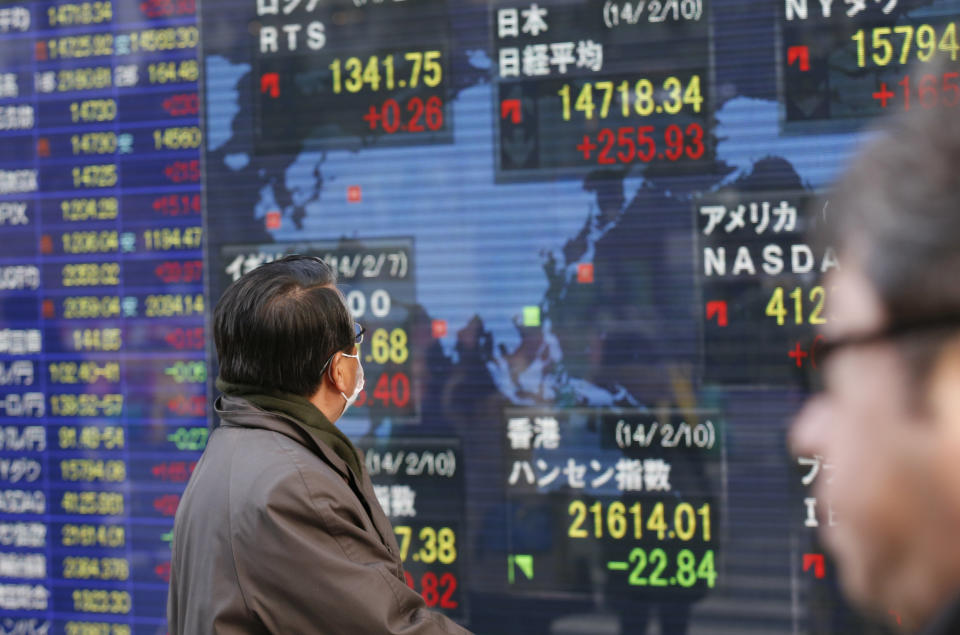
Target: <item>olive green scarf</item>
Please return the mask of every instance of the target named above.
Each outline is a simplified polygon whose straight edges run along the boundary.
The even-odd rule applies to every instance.
[[[360,479],[362,474],[359,453],[349,439],[311,402],[307,398],[294,394],[262,387],[228,383],[217,377],[216,388],[225,394],[239,397],[264,410],[283,414],[293,418],[312,437],[330,447],[351,469],[355,478]]]

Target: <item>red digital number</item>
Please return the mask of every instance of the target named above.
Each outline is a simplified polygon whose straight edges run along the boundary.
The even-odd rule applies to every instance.
[[[437,131],[442,129],[444,121],[443,110],[443,101],[437,96],[432,96],[425,101],[420,97],[412,97],[402,106],[394,99],[388,99],[379,106],[371,105],[362,119],[367,122],[370,130],[381,130],[388,134],[393,134],[401,131],[415,133],[427,131]]]
[[[960,106],[960,85],[957,81],[960,76],[959,72],[948,72],[939,77],[933,74],[924,74],[918,82],[914,84],[910,75],[906,75],[896,84],[903,89],[904,110],[909,111],[913,103],[914,94],[918,98],[921,106],[928,109],[942,104],[951,107]],[[873,98],[880,102],[881,108],[887,108],[888,101],[895,100],[896,93],[888,89],[886,84],[882,82],[880,90],[872,94]]]
[[[167,408],[170,413],[175,415],[184,416],[203,417],[206,413],[206,396],[199,395],[187,397],[182,395],[179,395],[168,400],[167,404]]]
[[[368,402],[379,402],[385,407],[392,407],[403,408],[409,404],[411,394],[409,379],[405,373],[400,372],[392,375],[388,373],[382,373],[375,384],[371,398],[366,389],[362,391],[356,402],[357,406],[369,405]]]
[[[166,216],[196,215],[200,213],[202,208],[202,200],[200,194],[184,195],[171,194],[155,198],[152,203],[152,208],[156,212]]]
[[[205,347],[204,336],[204,327],[188,328],[176,328],[166,334],[164,338],[168,345],[177,350],[201,350]]]
[[[170,116],[177,117],[196,115],[199,113],[199,98],[197,93],[184,93],[172,95],[166,98],[162,103],[164,109]]]
[[[438,606],[443,609],[456,609],[459,604],[453,597],[458,585],[456,577],[453,573],[444,573],[439,577],[433,572],[428,571],[420,578],[419,591],[426,605],[431,608]],[[404,571],[405,580],[408,586],[417,592],[418,586],[410,572]]]
[[[705,151],[703,140],[704,133],[702,125],[698,123],[691,123],[685,128],[675,124],[668,125],[661,134],[651,125],[636,127],[619,127],[615,135],[612,129],[602,129],[597,133],[596,144],[588,135],[584,135],[583,139],[576,148],[586,161],[592,160],[595,152],[597,163],[601,165],[612,165],[618,163],[630,163],[636,160],[646,163],[658,159],[664,159],[668,161],[678,161],[684,158],[695,160],[702,158]]]
[[[196,282],[202,280],[202,269],[203,263],[199,260],[191,261],[165,261],[157,265],[154,270],[156,277],[166,284]]]
[[[139,6],[141,12],[148,18],[153,18],[168,17],[180,15],[192,15],[196,13],[196,4],[195,0],[143,0]]]
[[[424,113],[424,103],[420,98],[414,97],[408,101],[406,109],[411,115],[407,128],[408,132],[422,132],[425,128],[420,122],[421,119]]]
[[[164,171],[164,176],[170,181],[174,183],[195,182],[200,182],[200,167],[198,158],[188,161],[176,161],[165,166]]]
[[[180,501],[180,495],[168,494],[154,499],[153,504],[154,509],[159,512],[162,516],[169,517],[174,517]]]
[[[180,483],[185,483],[193,472],[197,463],[196,461],[187,462],[185,461],[174,461],[155,464],[151,469],[151,474],[156,478],[164,481],[168,481]]]

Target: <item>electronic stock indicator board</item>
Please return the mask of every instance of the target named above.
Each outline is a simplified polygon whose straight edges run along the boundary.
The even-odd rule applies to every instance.
[[[452,137],[452,124],[446,101],[451,86],[445,0],[420,1],[412,3],[383,3],[374,11],[364,11],[353,2],[343,0],[322,2],[284,3],[257,3],[255,73],[260,85],[254,88],[256,112],[254,133],[257,152],[287,151],[304,140],[317,147],[355,146],[376,140],[380,144],[427,143],[449,141]]]
[[[698,0],[678,2],[619,2],[596,0],[588,2],[547,6],[520,6],[506,2],[491,6],[491,35],[498,110],[497,125],[499,151],[496,160],[499,178],[583,172],[603,167],[664,166],[695,168],[709,163],[713,154],[708,121],[710,116],[710,2]],[[669,48],[671,56],[662,55]]]
[[[171,523],[182,489],[208,437],[204,317],[205,309],[200,157],[201,148],[197,6],[193,1],[106,2],[14,2],[0,6],[0,162],[0,230],[2,234],[0,316],[0,608],[3,632],[129,633],[163,631]]]
[[[922,71],[922,64],[943,55],[956,62],[959,50],[955,9],[948,3],[889,1],[883,2],[822,3],[786,2],[783,8],[780,61],[781,85],[786,124],[796,130],[812,124],[827,125],[835,129],[849,129],[863,124],[867,119],[886,112],[939,105],[954,107],[960,105],[960,87],[952,70],[933,74]]]
[[[210,434],[215,363],[208,323],[222,289],[245,272],[287,253],[313,253],[335,267],[350,311],[368,330],[361,352],[368,388],[338,425],[361,446],[380,503],[393,524],[410,585],[435,609],[482,633],[645,633],[656,623],[661,633],[845,633],[896,630],[895,614],[883,625],[862,623],[837,596],[835,568],[814,536],[819,524],[842,522],[843,514],[808,489],[834,467],[821,457],[788,457],[784,429],[819,368],[817,329],[830,319],[831,290],[822,277],[843,263],[808,234],[837,213],[822,196],[873,118],[892,110],[960,105],[959,68],[931,74],[922,64],[935,58],[957,62],[957,0],[781,0],[771,3],[701,0],[203,0],[25,0],[0,3],[0,633],[164,634],[171,531],[179,498]]]

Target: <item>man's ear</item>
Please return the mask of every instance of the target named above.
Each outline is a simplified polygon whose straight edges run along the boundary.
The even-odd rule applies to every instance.
[[[937,426],[943,426],[944,430],[938,430],[944,441],[960,451],[960,336],[956,336],[944,347],[931,370],[927,385],[926,403],[929,413]]]
[[[331,358],[329,365],[325,372],[324,380],[329,382],[334,391],[338,391],[337,378],[337,368],[339,359],[339,355],[335,353]]]
[[[351,390],[348,386],[347,378],[343,363],[345,359],[339,350],[333,357],[327,372],[327,375],[331,382],[335,391],[340,392],[347,393]]]
[[[927,441],[929,446],[927,471],[936,476],[932,486],[941,490],[929,496],[931,501],[937,501],[937,513],[945,525],[955,532],[960,523],[960,465],[955,457],[960,456],[960,337],[955,337],[945,346],[930,373],[926,393],[926,417],[931,427]]]

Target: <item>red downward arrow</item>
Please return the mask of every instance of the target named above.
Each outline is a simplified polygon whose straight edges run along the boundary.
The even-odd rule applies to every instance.
[[[728,306],[726,301],[719,300],[717,301],[708,301],[706,307],[706,317],[708,321],[716,317],[718,327],[728,327]]]
[[[506,99],[501,102],[501,119],[505,119],[509,116],[512,123],[517,124],[521,123],[522,119],[522,105],[520,99]]]
[[[805,45],[797,45],[788,48],[788,65],[792,65],[799,61],[799,68],[801,72],[806,72],[810,70],[810,62],[809,47]]]
[[[821,579],[825,577],[825,560],[823,554],[815,554],[809,553],[803,555],[803,571],[806,572],[812,567],[814,568],[814,574],[816,578]]]
[[[261,76],[261,83],[260,87],[261,93],[269,93],[270,98],[278,98],[280,93],[279,80],[279,75],[275,72],[269,72],[271,73],[266,73]]]

